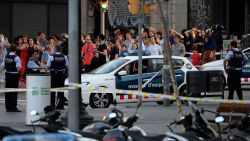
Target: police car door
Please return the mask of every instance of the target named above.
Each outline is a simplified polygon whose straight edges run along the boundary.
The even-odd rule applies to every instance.
[[[157,93],[161,93],[163,92],[162,77],[162,70],[161,72],[163,65],[163,59],[161,58],[152,58],[154,59],[149,59],[148,68],[148,72],[143,74],[143,82],[144,86],[143,90],[144,92]]]
[[[127,71],[127,74],[125,75],[118,75],[118,73],[116,75],[116,89],[129,90],[138,90],[138,61],[134,61],[128,64],[120,70],[117,72],[119,72],[125,70]],[[147,71],[148,63],[148,59],[143,59],[143,76],[144,78],[144,73],[148,72]]]
[[[147,83],[148,80],[150,80],[150,81],[143,89],[144,92],[159,93],[163,93],[163,84],[162,71],[163,65],[164,63],[162,58],[155,58],[149,60],[149,64],[148,73],[142,75],[145,75],[143,81],[143,83]],[[184,81],[185,74],[184,73],[181,69],[181,68],[184,64],[184,62],[182,60],[178,59],[173,59],[174,71],[177,81],[177,85],[180,86]],[[167,78],[167,83],[169,83],[169,87],[170,85],[171,86],[171,82],[171,78]],[[172,87],[171,87],[170,88],[170,91],[172,91]]]

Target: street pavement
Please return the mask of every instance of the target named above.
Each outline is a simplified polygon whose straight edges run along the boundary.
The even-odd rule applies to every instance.
[[[179,118],[178,112],[177,111],[177,107],[175,103],[172,105],[168,107],[158,105],[154,102],[150,102],[146,103],[143,103],[138,112],[140,118],[136,124],[137,125],[139,126],[147,132],[151,134],[162,134],[166,133],[167,129],[166,124]],[[25,126],[25,107],[26,105],[24,101],[25,99],[25,93],[20,93],[19,96],[18,108],[22,110],[22,112],[20,113],[8,113],[5,111],[5,107],[3,99],[4,99],[4,94],[0,94],[0,125],[3,126],[7,126],[20,130],[32,130],[32,127],[28,126]],[[87,107],[87,110],[90,115],[94,117],[95,120],[100,120],[103,115],[108,114],[109,114],[110,110],[109,109],[115,106],[111,105],[110,108],[104,109],[92,109],[89,107]],[[128,117],[134,113],[136,108],[136,103],[127,103],[125,104],[119,104],[118,103],[117,108],[124,112],[124,115]],[[198,107],[215,111],[218,106],[218,104],[212,103],[198,103],[197,105]],[[248,91],[244,90],[243,92],[245,100],[250,100],[250,91]],[[190,112],[189,107],[186,105],[182,105],[183,109],[185,113],[186,113]],[[38,127],[37,126],[36,130],[40,133],[44,132],[43,130]],[[181,128],[177,127],[173,127],[177,131],[181,131]],[[211,115],[205,115],[209,118],[211,119],[215,116]],[[227,97],[228,92],[226,89],[225,93],[225,97]],[[66,109],[61,112],[64,113],[67,111],[67,106]],[[236,93],[235,96],[236,98]]]

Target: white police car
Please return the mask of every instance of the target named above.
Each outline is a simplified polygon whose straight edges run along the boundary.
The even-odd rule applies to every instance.
[[[93,108],[107,108],[111,104],[115,102],[117,97],[122,94],[115,93],[115,89],[130,90],[137,90],[138,76],[137,63],[138,65],[138,56],[127,56],[125,57],[121,57],[117,59],[107,63],[93,71],[89,73],[81,75],[81,81],[82,85],[107,88],[110,91],[96,92],[92,92],[82,89],[82,98],[84,104],[89,104]],[[197,71],[197,69],[191,64],[189,60],[183,57],[172,56],[175,69],[175,73],[177,80],[179,92],[183,92],[185,90],[186,78],[186,71]],[[163,65],[163,56],[142,56],[143,70],[142,79],[144,83],[162,69]],[[159,93],[163,93],[162,77],[162,73],[159,73],[154,79],[143,88],[143,92]],[[65,84],[68,84],[68,79],[66,79]]]
[[[200,67],[201,72],[202,71],[213,70],[220,70],[224,72],[224,78],[225,82],[224,86],[226,86],[227,78],[227,72],[226,74],[224,68],[223,64],[223,60],[218,60],[216,61],[210,62],[205,64]],[[242,71],[241,82],[242,85],[249,85],[250,83],[250,61],[243,67]],[[250,60],[250,49],[250,48],[247,48],[242,51]]]

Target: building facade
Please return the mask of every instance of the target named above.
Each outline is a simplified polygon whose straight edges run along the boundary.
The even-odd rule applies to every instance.
[[[187,29],[193,27],[204,29],[208,28],[216,24],[223,24],[226,28],[227,33],[234,34],[244,34],[250,32],[250,1],[246,0],[173,0],[169,0],[168,10],[169,14],[169,27],[175,29],[180,32],[183,29]],[[16,36],[22,34],[30,35],[35,37],[40,30],[50,35],[53,35],[59,33],[68,33],[68,0],[0,0],[0,11],[1,15],[0,22],[0,32],[12,39]],[[138,20],[137,16],[129,14],[128,5],[129,0],[109,0],[109,8],[106,14],[106,25],[107,33],[111,30],[119,28],[130,29],[137,29]],[[93,33],[98,34],[100,30],[100,11],[94,0],[81,0],[81,32],[85,34],[88,33]],[[160,31],[163,31],[163,25],[159,9],[157,7],[157,11],[153,13],[145,15],[143,23],[144,28],[147,28],[151,26],[156,28]]]
[[[250,32],[250,1],[246,0],[188,0],[188,27],[196,27],[202,29],[208,28],[212,26],[217,24],[221,24],[224,25],[228,34],[234,34],[238,35],[247,34]]]
[[[10,0],[0,0],[0,11],[1,15],[0,22],[0,32],[12,39],[16,36],[22,34],[30,35],[36,37],[37,33],[41,31],[51,35],[58,33],[68,33],[68,11],[67,0]]]

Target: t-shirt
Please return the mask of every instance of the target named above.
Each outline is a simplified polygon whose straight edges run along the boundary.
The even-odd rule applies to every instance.
[[[30,58],[31,57],[34,50],[34,46],[32,47],[29,46],[28,49],[28,58]]]
[[[194,43],[203,43],[203,45],[197,45],[198,49],[198,53],[202,53],[203,47],[205,42],[205,38],[203,38],[200,36],[198,36],[196,42]]]
[[[134,41],[132,40],[128,41],[130,40],[126,40],[125,39],[124,44],[127,50],[129,47]]]
[[[119,48],[117,46],[113,46],[115,47],[111,48],[110,57],[110,61],[115,59],[115,55],[118,54],[119,54]]]
[[[204,49],[215,50],[217,45],[216,46],[216,42],[213,36],[206,36],[205,41]]]
[[[48,60],[50,56],[50,55],[46,50],[42,55],[41,59]]]
[[[40,47],[44,47],[44,48],[49,44],[48,40],[42,40],[44,41],[39,40],[39,43]]]
[[[94,44],[90,44],[87,48],[86,43],[82,48],[82,55],[84,56],[84,60],[83,64],[86,65],[90,65],[91,63],[91,61],[94,56]]]
[[[194,53],[192,56],[192,64],[195,66],[199,66],[200,64],[200,54],[198,53]]]
[[[7,42],[3,40],[3,41],[0,42],[2,47],[2,53],[1,51],[2,55],[2,56],[6,56],[8,53],[7,49],[8,45],[8,43]]]
[[[153,44],[155,45],[150,45],[146,50],[147,54],[150,55],[160,55],[162,51],[161,45],[160,47],[158,44]]]
[[[181,56],[181,53],[185,52],[185,47],[183,43],[179,43],[178,45],[173,44],[172,47],[172,55],[175,56]]]
[[[107,63],[106,62],[106,55],[99,54],[99,61],[100,65]],[[99,46],[97,50],[101,52],[104,52],[102,51],[107,50],[107,48],[106,44],[103,44],[99,45]]]

